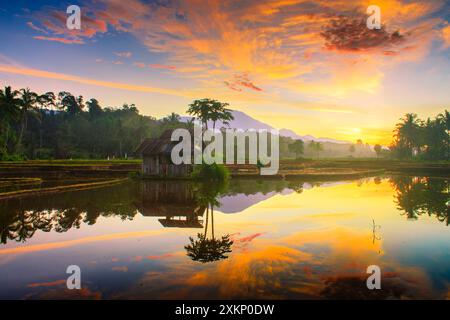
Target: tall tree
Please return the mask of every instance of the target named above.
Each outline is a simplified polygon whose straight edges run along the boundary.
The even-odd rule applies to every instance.
[[[323,151],[323,147],[322,143],[318,142],[316,142],[313,140],[309,142],[308,149],[311,150],[312,153],[316,153],[317,158],[321,157],[320,156],[320,151]]]
[[[396,124],[396,128],[394,132],[396,140],[396,145],[400,148],[405,149],[408,157],[411,158],[416,150],[421,146],[421,127],[422,123],[418,118],[417,114],[409,113],[404,116],[401,122]]]
[[[18,152],[18,149],[21,147],[24,133],[26,131],[28,123],[28,119],[29,115],[33,115],[38,118],[41,114],[37,113],[38,106],[37,108],[38,96],[35,92],[30,91],[30,88],[20,89],[20,114],[21,122],[20,131],[18,139],[16,146],[16,152]]]
[[[93,117],[97,117],[102,113],[102,109],[100,105],[99,104],[98,100],[97,100],[93,98],[86,102],[86,106],[87,104],[89,114]]]
[[[382,146],[380,144],[376,144],[374,147],[374,151],[376,152],[377,158],[381,155],[382,150]]]
[[[294,153],[297,159],[299,158],[302,153],[303,155],[304,149],[304,143],[301,139],[297,139],[299,140],[296,140],[291,144],[288,146],[290,152]]]
[[[58,94],[58,96],[60,103],[60,108],[64,109],[68,114],[72,115],[80,113],[83,111],[84,104],[83,103],[83,98],[82,96],[76,97],[71,94],[71,93],[63,91]]]
[[[6,154],[8,153],[8,147],[10,143],[12,133],[11,130],[11,123],[15,121],[19,118],[20,110],[20,100],[18,97],[19,92],[15,90],[12,90],[10,86],[4,88],[4,90],[0,90],[0,130],[0,134],[2,138],[2,146],[0,151]]]
[[[165,124],[172,125],[177,124],[179,123],[181,118],[180,115],[177,114],[173,112],[171,114],[163,118],[162,121]]]
[[[221,121],[226,124],[234,118],[230,109],[227,109],[228,103],[223,103],[216,100],[209,99],[205,98],[206,99],[196,100],[192,102],[189,106],[187,113],[196,117],[200,119],[203,125],[205,130],[208,130],[208,121],[213,121],[213,131],[215,128],[217,121]]]

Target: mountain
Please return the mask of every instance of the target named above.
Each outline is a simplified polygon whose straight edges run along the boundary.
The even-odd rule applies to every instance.
[[[253,129],[263,129],[270,130],[275,128],[266,123],[260,121],[255,119],[243,112],[236,110],[232,111],[234,118],[234,120],[230,122],[229,126],[230,128],[246,130]],[[341,144],[347,144],[351,142],[346,141],[342,141],[329,138],[325,138],[321,137],[317,138],[311,135],[306,135],[302,136],[291,130],[283,128],[279,130],[280,136],[287,137],[297,140],[298,139],[305,141],[309,141],[313,140],[317,142],[327,142]],[[216,128],[229,127],[220,122],[216,122]],[[185,122],[189,121],[192,117],[187,116],[183,116],[180,120]],[[212,127],[212,122],[208,122],[208,127]]]

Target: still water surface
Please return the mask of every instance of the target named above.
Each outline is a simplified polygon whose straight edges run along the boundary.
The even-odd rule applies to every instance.
[[[0,202],[0,299],[41,299],[72,298],[113,299],[185,299],[246,298],[279,299],[356,298],[450,299],[450,241],[449,210],[445,204],[449,199],[449,180],[399,176],[332,182],[307,182],[234,180],[227,186],[202,185],[185,182],[131,182],[111,187],[42,197],[25,198]],[[366,269],[370,265],[379,265],[382,271],[382,290],[370,291],[365,287]],[[66,268],[70,265],[79,265],[82,273],[82,290],[66,290]]]

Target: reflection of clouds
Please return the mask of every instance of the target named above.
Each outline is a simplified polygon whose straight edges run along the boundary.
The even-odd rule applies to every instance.
[[[207,265],[201,265],[192,263],[184,258],[173,259],[164,266],[164,272],[157,273],[151,272],[144,275],[137,286],[128,292],[122,294],[117,298],[190,298],[194,299],[209,298],[263,298],[267,299],[296,298],[334,298],[352,288],[360,293],[361,298],[423,298],[432,296],[430,281],[422,269],[403,266],[396,261],[378,254],[381,249],[381,244],[372,245],[369,231],[357,231],[344,228],[336,228],[324,230],[301,232],[270,242],[263,238],[258,238],[258,234],[240,238],[235,234],[236,239],[252,240],[252,246],[242,250],[235,250],[227,260]],[[386,285],[386,290],[381,293],[364,295],[366,288],[365,282],[367,278],[366,267],[372,264],[380,265],[382,272],[382,288]]]
[[[0,249],[0,256],[6,254],[14,254],[27,253],[41,251],[58,249],[95,242],[116,240],[140,237],[157,236],[165,233],[164,230],[151,230],[149,231],[140,231],[123,233],[105,234],[107,235],[94,236],[65,241],[53,242],[41,244],[20,246],[22,247],[8,248]]]
[[[45,282],[37,282],[28,284],[27,287],[36,290],[36,291],[30,293],[25,296],[25,299],[52,300],[98,300],[102,298],[102,295],[100,291],[93,291],[87,287],[83,285],[82,289],[77,289],[71,290],[67,289],[66,284],[67,279],[61,279],[53,281]]]
[[[82,288],[78,290],[60,289],[52,289],[41,293],[35,294],[26,295],[26,299],[52,300],[98,300],[102,299],[102,294],[98,291],[92,291],[88,288]]]
[[[66,284],[66,280],[64,279],[60,279],[62,280],[58,280],[49,282],[38,282],[29,284],[26,286],[30,288],[41,287],[50,287],[64,285]]]
[[[112,267],[111,271],[112,269],[112,271],[121,272],[128,272],[128,267],[126,266],[114,266],[116,267]]]

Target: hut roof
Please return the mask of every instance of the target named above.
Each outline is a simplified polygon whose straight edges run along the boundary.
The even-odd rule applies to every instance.
[[[158,219],[161,224],[166,228],[203,228],[202,222],[200,221],[179,220],[163,219]]]
[[[148,138],[143,141],[138,147],[135,152],[135,154],[140,155],[170,155],[171,152],[174,145],[178,143],[177,141],[171,141],[172,132],[176,129],[166,129],[163,133],[159,138]],[[191,137],[193,140],[193,132],[191,132]]]

